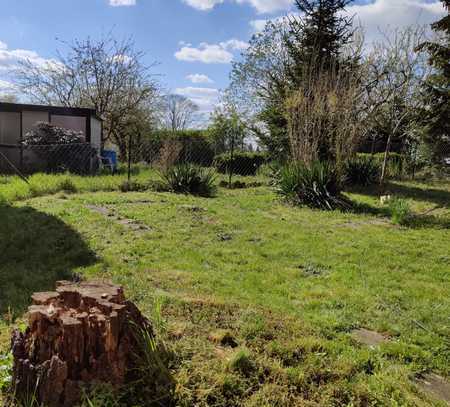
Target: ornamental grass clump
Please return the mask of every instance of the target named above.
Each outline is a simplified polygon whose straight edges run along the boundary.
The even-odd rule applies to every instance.
[[[324,162],[315,161],[308,166],[301,162],[286,165],[278,173],[276,182],[277,186],[277,192],[287,200],[292,203],[298,205],[305,205],[313,209],[332,210],[338,209],[345,210],[350,209],[351,205],[350,201],[342,195],[340,176],[336,168],[331,164]]]
[[[168,190],[177,193],[182,193],[208,197],[215,195],[216,187],[215,183],[216,179],[215,173],[211,170],[189,163],[174,165],[161,173],[164,185]]]

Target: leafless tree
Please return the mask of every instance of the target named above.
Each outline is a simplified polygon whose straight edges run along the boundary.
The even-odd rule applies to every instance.
[[[305,84],[301,86],[288,97],[285,103],[285,114],[288,126],[288,134],[292,158],[308,165],[317,160],[330,161],[334,162],[338,170],[342,170],[345,162],[355,151],[362,131],[362,106],[361,101],[362,91],[359,69],[349,70],[340,68],[323,70],[317,68],[312,70],[315,74],[304,80]]]
[[[195,113],[199,110],[198,106],[186,97],[179,95],[169,95],[163,98],[162,115],[162,122],[163,126],[173,131],[184,130],[193,124],[195,117]]]
[[[122,137],[120,131],[123,127],[123,122],[133,110],[155,98],[158,91],[158,85],[154,75],[150,72],[154,64],[148,66],[143,63],[144,54],[136,49],[132,39],[117,41],[111,33],[98,40],[89,39],[83,40],[76,40],[71,43],[63,43],[66,47],[65,52],[57,51],[57,59],[38,66],[31,61],[23,62],[15,72],[16,84],[20,90],[34,101],[52,105],[61,105],[71,107],[80,106],[94,108],[104,121],[102,143],[109,140],[116,141]]]
[[[400,132],[407,128],[406,124],[412,119],[421,101],[419,93],[421,84],[428,74],[429,70],[426,60],[426,55],[414,51],[424,40],[426,33],[425,28],[420,26],[412,26],[405,29],[383,33],[383,40],[373,45],[373,49],[367,59],[366,100],[367,125],[373,124],[377,127],[384,127],[388,129],[388,135],[382,169],[380,184],[383,185],[386,175],[387,165],[393,139],[401,135]]]

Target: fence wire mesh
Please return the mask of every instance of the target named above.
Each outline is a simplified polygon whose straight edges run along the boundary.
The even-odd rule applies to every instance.
[[[251,151],[251,147],[245,144],[236,146],[218,145],[209,142],[204,138],[196,138],[153,140],[140,140],[131,138],[121,145],[114,147],[117,162],[108,156],[100,152],[89,143],[38,145],[12,145],[0,144],[0,174],[20,174],[29,175],[37,172],[50,173],[59,173],[66,172],[81,175],[93,175],[105,173],[128,173],[130,178],[136,173],[136,169],[152,169],[162,171],[179,164],[191,164],[203,167],[214,168],[218,173],[235,176],[252,176],[262,172],[262,166],[267,163],[270,168],[270,157],[266,154]],[[450,167],[450,148],[444,145],[442,155],[442,173],[447,175]],[[421,169],[420,163],[414,166],[414,171],[409,171],[410,166],[405,165],[402,176],[409,177]]]

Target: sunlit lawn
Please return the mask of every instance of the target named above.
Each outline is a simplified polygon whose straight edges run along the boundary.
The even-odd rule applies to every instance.
[[[178,405],[251,406],[326,405],[437,405],[415,387],[411,379],[421,371],[434,371],[444,376],[450,376],[450,209],[450,182],[430,185],[411,183],[391,184],[390,191],[406,198],[419,218],[409,229],[393,225],[376,197],[366,191],[350,194],[351,198],[366,205],[367,213],[322,212],[291,207],[280,201],[269,187],[234,190],[219,189],[218,197],[208,199],[157,192],[128,193],[106,192],[69,194],[65,193],[25,200],[1,207],[0,276],[0,307],[3,318],[0,328],[1,348],[6,352],[10,325],[7,320],[21,317],[33,291],[51,289],[56,280],[78,274],[85,278],[109,278],[124,285],[128,296],[151,318],[155,313],[155,304],[163,306],[157,329],[175,355],[171,368],[178,383],[176,394]],[[360,326],[388,335],[389,343],[373,348],[355,343],[349,332]],[[238,343],[237,349],[218,346],[209,336],[219,330],[228,330]],[[150,229],[132,230],[116,221],[118,217],[134,220]],[[251,371],[243,371],[234,363],[243,355],[250,360]],[[88,205],[108,208],[114,216],[109,217],[93,210]],[[117,181],[113,177],[101,181],[117,187]],[[77,189],[85,192],[80,178]]]

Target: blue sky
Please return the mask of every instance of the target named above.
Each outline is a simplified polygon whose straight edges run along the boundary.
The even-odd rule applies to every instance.
[[[67,41],[77,38],[96,37],[112,29],[115,36],[119,38],[133,36],[137,48],[145,52],[147,63],[158,62],[153,72],[161,75],[160,80],[169,91],[186,95],[198,103],[203,111],[209,112],[216,102],[219,90],[227,86],[232,59],[236,59],[253,33],[264,25],[264,21],[292,12],[292,0],[1,0],[0,27],[0,94],[11,91],[8,71],[20,59],[27,58],[40,63],[55,56],[59,45],[57,38]],[[441,3],[436,0],[359,0],[349,9],[365,27],[369,41],[377,35],[378,28],[387,25],[394,27],[415,23],[429,23],[437,19],[444,12]]]

